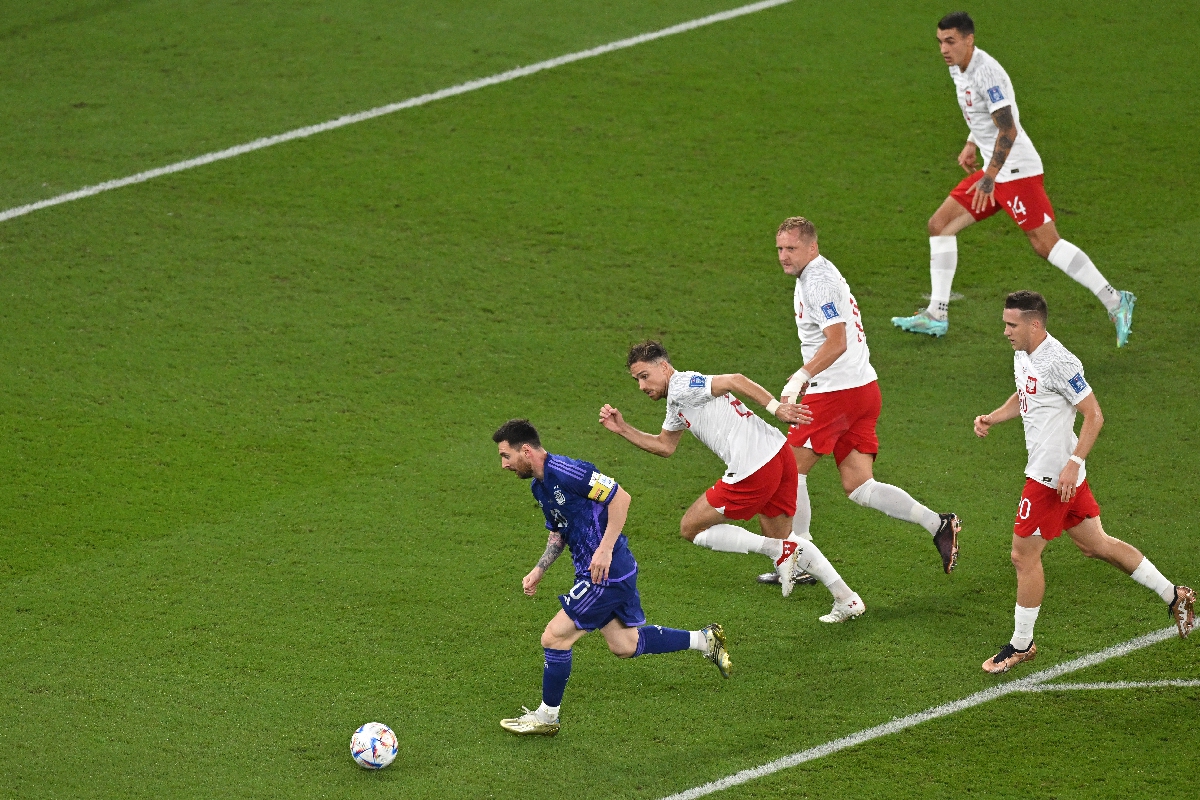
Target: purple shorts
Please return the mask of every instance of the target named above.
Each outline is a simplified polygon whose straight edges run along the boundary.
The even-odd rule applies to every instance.
[[[636,584],[636,572],[624,580],[603,585],[592,584],[588,578],[580,578],[567,593],[559,596],[561,606],[579,630],[589,631],[601,628],[615,618],[628,627],[638,627],[644,625],[646,621]]]

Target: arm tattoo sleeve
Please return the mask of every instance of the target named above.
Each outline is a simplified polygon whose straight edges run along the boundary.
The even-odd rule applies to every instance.
[[[548,537],[546,549],[538,562],[536,566],[544,570],[548,569],[561,554],[565,548],[565,541],[559,533],[555,532],[551,532]]]
[[[999,169],[1005,163],[1017,136],[1017,132],[1011,108],[1006,106],[993,114],[993,120],[999,130],[990,166],[994,165]]]

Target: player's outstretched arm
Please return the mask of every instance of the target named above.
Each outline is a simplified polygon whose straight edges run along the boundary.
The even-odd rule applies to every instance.
[[[1014,392],[1002,406],[989,414],[977,416],[974,422],[974,431],[977,436],[982,438],[988,435],[989,430],[992,425],[1010,420],[1020,416],[1019,396]]]
[[[811,422],[811,418],[806,407],[788,402],[778,403],[770,392],[760,385],[743,375],[737,373],[712,376],[710,387],[710,392],[715,398],[730,392],[742,397],[748,397],[761,405],[780,420],[792,424]]]
[[[1102,412],[1094,393],[1087,396],[1075,406],[1076,410],[1084,416],[1076,447],[1072,455],[1081,462],[1086,459],[1097,439],[1104,422]],[[1069,459],[1059,476],[1059,489],[1060,499],[1064,502],[1069,502],[1075,492],[1081,464]]]
[[[656,436],[641,431],[624,421],[620,411],[606,403],[600,411],[599,421],[607,429],[619,435],[645,451],[665,458],[673,454],[677,447],[683,431],[672,431],[664,429]]]
[[[620,486],[608,506],[608,520],[606,529],[601,541],[594,552],[589,569],[592,583],[602,583],[608,579],[613,550],[626,522],[632,497]]]
[[[565,539],[555,530],[549,534],[545,551],[535,567],[523,579],[522,583],[524,593],[529,596],[534,595],[541,580],[550,566],[561,554],[565,548]]]

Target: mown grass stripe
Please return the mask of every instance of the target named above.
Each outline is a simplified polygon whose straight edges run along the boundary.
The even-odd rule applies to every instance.
[[[89,197],[101,193],[232,158],[279,144],[311,136],[524,77],[572,63],[757,12],[788,3],[793,0],[764,0],[758,2],[677,24],[669,27],[553,58],[375,108],[263,138],[122,178],[108,181],[0,212],[0,222],[5,221],[49,207]]]

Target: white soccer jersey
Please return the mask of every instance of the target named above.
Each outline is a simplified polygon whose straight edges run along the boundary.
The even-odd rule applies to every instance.
[[[868,384],[878,378],[870,362],[870,355],[858,307],[847,283],[835,266],[823,256],[818,256],[805,267],[796,281],[794,297],[794,309],[803,358],[807,364],[826,340],[824,329],[833,324],[846,324],[847,349],[834,363],[811,379],[807,393],[814,394],[854,388]]]
[[[1081,361],[1048,333],[1046,338],[1031,354],[1018,350],[1014,356],[1014,373],[1028,453],[1028,459],[1025,472],[1028,477],[1053,488],[1058,488],[1058,477],[1075,449],[1078,439],[1074,432],[1075,406],[1093,392],[1084,377]],[[1077,483],[1082,484],[1086,477],[1086,470],[1081,466]]]
[[[663,428],[672,431],[687,429],[726,463],[728,469],[722,479],[727,483],[736,483],[752,474],[773,458],[788,441],[781,432],[758,417],[730,392],[715,398],[711,391],[711,377],[695,372],[676,372],[670,378],[667,397],[667,408]]]
[[[1007,159],[996,178],[996,182],[1001,183],[1043,174],[1043,166],[1040,157],[1028,135],[1021,127],[1013,86],[1006,72],[996,60],[980,48],[976,47],[965,72],[956,65],[950,65],[949,71],[956,88],[957,99],[970,131],[970,139],[979,147],[985,170],[990,164],[999,130],[990,115],[1003,108],[1011,108],[1018,135]]]

